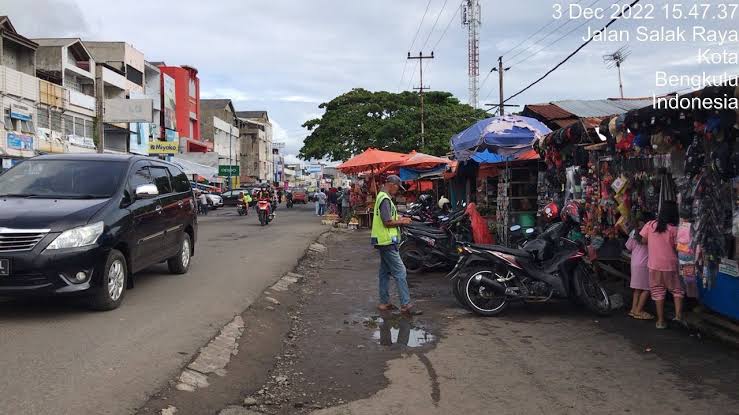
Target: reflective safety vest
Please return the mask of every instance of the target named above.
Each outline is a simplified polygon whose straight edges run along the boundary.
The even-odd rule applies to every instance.
[[[379,192],[374,206],[374,213],[371,234],[371,243],[376,246],[386,246],[400,243],[400,231],[398,227],[386,227],[383,222],[380,212],[380,206],[385,199],[389,200],[391,212],[391,217],[394,221],[398,219],[398,215],[397,210],[392,200],[388,194],[384,192]]]

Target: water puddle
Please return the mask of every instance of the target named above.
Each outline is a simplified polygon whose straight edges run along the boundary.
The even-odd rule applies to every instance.
[[[429,344],[435,341],[437,337],[420,327],[414,326],[411,320],[402,316],[394,316],[386,318],[374,317],[365,321],[365,326],[376,329],[373,334],[373,339],[380,344],[386,346],[398,345],[415,348]]]

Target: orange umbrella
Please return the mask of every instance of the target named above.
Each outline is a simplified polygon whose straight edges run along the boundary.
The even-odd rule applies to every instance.
[[[409,157],[398,166],[403,167],[412,167],[418,169],[430,169],[438,166],[442,164],[451,165],[451,160],[445,158],[429,155],[424,153],[420,153],[413,151],[407,156]]]
[[[369,149],[339,165],[337,168],[344,173],[357,173],[374,170],[382,170],[400,163],[407,159],[408,155],[399,153],[380,150],[369,148]]]

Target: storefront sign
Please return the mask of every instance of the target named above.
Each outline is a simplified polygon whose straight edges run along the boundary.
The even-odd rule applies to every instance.
[[[11,104],[9,114],[10,118],[17,119],[24,121],[31,121],[32,119],[31,111],[29,107],[16,104]]]
[[[130,126],[131,133],[130,134],[129,151],[134,154],[145,155],[149,154],[149,146],[151,131],[151,124],[147,123],[131,123]]]
[[[156,139],[150,140],[149,145],[149,154],[179,154],[179,138],[177,132],[169,129],[164,129],[164,139],[166,140]]]
[[[176,130],[176,101],[175,82],[173,78],[166,74],[162,74],[163,80],[163,89],[164,111],[164,127],[171,130]]]
[[[94,149],[96,148],[93,138],[82,137],[74,135],[68,135],[67,137],[70,144],[74,145],[74,146],[87,148]]]
[[[13,132],[7,132],[7,142],[8,148],[12,149],[23,150],[33,150],[33,136],[21,134]]]
[[[240,174],[240,166],[238,165],[230,165],[232,166],[224,165],[219,165],[218,168],[218,175],[223,177],[232,176],[239,176]]]
[[[320,165],[309,165],[307,169],[307,171],[309,174],[316,173],[320,173],[322,170],[322,166]]]
[[[718,270],[719,272],[732,277],[739,277],[739,264],[734,260],[730,260],[726,258],[722,258]]]
[[[104,122],[109,123],[139,122],[146,123],[151,123],[153,120],[153,101],[150,99],[124,99],[109,99],[105,100],[104,117],[103,115]]]

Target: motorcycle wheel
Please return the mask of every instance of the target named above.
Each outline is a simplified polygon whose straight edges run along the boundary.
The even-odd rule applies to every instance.
[[[416,258],[422,257],[424,255],[416,243],[412,241],[409,241],[402,244],[399,252],[408,274],[417,274],[423,272],[425,268],[422,261]]]
[[[458,304],[464,308],[469,309],[469,307],[466,302],[463,295],[464,286],[463,288],[464,279],[458,277],[451,280],[452,288],[452,292]]]
[[[464,301],[468,308],[475,313],[482,316],[494,316],[499,314],[504,311],[508,304],[508,301],[504,295],[500,295],[489,289],[486,289],[481,283],[476,280],[476,277],[484,275],[490,278],[495,278],[493,271],[484,267],[472,268],[462,279],[462,289],[461,294]],[[500,284],[507,286],[506,282]]]
[[[259,214],[259,221],[262,227],[266,225],[266,214],[262,211],[260,211]]]
[[[576,268],[574,272],[575,281],[579,294],[580,299],[589,310],[599,315],[604,316],[610,315],[612,311],[611,303],[609,295],[597,280],[590,266],[580,263]]]

